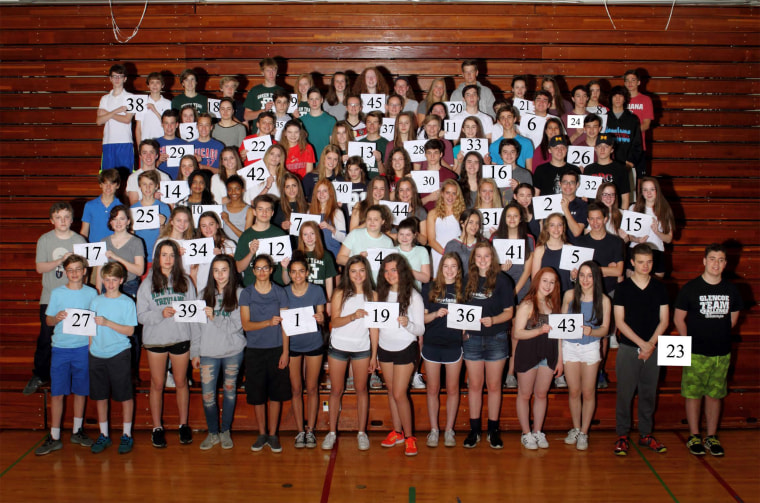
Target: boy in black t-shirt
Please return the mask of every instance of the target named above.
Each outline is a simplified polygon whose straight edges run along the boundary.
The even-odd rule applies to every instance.
[[[567,163],[566,159],[568,151],[568,143],[566,137],[562,135],[550,137],[548,145],[551,156],[551,161],[536,167],[533,177],[533,184],[536,190],[536,195],[542,195],[561,194],[560,176],[568,170],[574,171],[580,175],[580,170],[577,166]]]
[[[726,266],[726,250],[721,244],[711,244],[706,248],[703,262],[705,269],[703,274],[686,284],[680,291],[675,304],[674,322],[680,335],[692,337],[691,367],[683,367],[681,395],[686,399],[686,413],[690,431],[687,447],[692,454],[699,456],[708,451],[715,456],[724,456],[724,450],[716,436],[721,410],[722,399],[727,393],[727,376],[731,355],[731,330],[736,324],[743,303],[736,286],[722,278],[722,273]],[[701,408],[702,397],[704,397],[707,434],[703,446],[700,434]]]

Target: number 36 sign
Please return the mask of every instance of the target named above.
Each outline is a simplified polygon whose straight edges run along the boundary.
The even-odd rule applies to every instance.
[[[658,339],[657,354],[657,362],[658,366],[691,366],[691,354],[692,338],[688,336],[660,336]]]

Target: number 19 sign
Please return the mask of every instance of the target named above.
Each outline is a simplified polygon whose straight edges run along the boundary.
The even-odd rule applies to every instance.
[[[397,328],[399,325],[398,319],[399,315],[399,304],[391,302],[366,302],[364,307],[368,314],[364,319],[366,328]]]
[[[657,352],[657,362],[658,366],[691,366],[691,356],[692,338],[689,336],[660,336],[658,339]]]

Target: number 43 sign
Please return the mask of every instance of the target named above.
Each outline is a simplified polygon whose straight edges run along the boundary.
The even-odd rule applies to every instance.
[[[658,366],[691,366],[691,354],[692,338],[689,336],[661,336],[658,338],[657,361]]]

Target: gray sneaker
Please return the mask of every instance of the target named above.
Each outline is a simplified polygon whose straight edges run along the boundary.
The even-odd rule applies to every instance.
[[[516,389],[518,386],[517,380],[516,376],[512,375],[508,375],[505,381],[505,384],[506,388],[511,389]]]
[[[554,380],[555,387],[560,388],[567,388],[567,384],[564,375],[557,377]]]
[[[71,443],[78,444],[84,447],[90,447],[94,444],[94,440],[89,437],[84,431],[81,427],[77,432],[71,435]]]
[[[55,441],[49,434],[48,436],[43,444],[35,450],[35,455],[40,456],[46,455],[54,451],[62,449],[63,445],[60,439]]]
[[[220,443],[220,438],[219,434],[213,433],[209,433],[204,441],[200,445],[200,450],[209,450],[214,446]]]
[[[454,430],[447,430],[444,434],[444,445],[447,447],[455,447],[456,445],[455,434]]]
[[[234,445],[232,440],[231,439],[231,435],[229,429],[228,431],[222,432],[221,432],[219,436],[222,449],[229,449],[233,448]]]
[[[259,435],[254,443],[251,447],[251,451],[257,452],[261,451],[267,443],[269,437],[266,435]]]
[[[306,432],[305,439],[306,447],[310,449],[315,448],[317,444],[316,436],[315,435],[312,430],[310,430]]]
[[[433,448],[438,446],[439,442],[439,430],[431,430],[427,437],[426,445],[429,447]]]
[[[279,441],[279,440],[278,436],[274,435],[270,435],[267,439],[267,443],[273,453],[278,453],[282,452],[282,447]]]
[[[306,438],[306,434],[302,431],[297,434],[295,438],[295,448],[300,449],[304,448],[306,446],[305,442]]]

